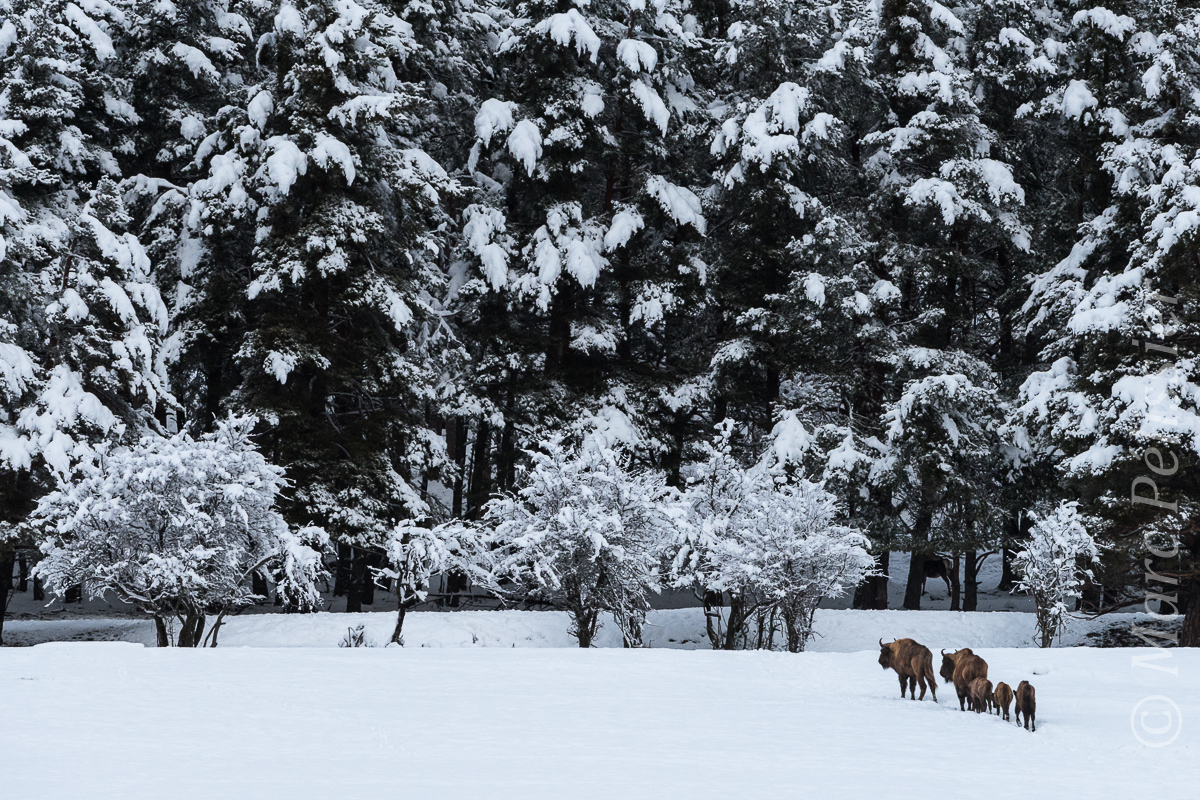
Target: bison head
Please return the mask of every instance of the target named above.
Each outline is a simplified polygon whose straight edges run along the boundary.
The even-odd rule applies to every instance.
[[[940,670],[940,674],[944,682],[949,683],[953,682],[953,677],[955,666],[954,654],[947,654],[942,650],[943,661]]]
[[[886,670],[891,666],[892,658],[892,653],[890,645],[883,643],[880,638],[879,642],[881,649],[879,660],[879,663],[882,668]]]

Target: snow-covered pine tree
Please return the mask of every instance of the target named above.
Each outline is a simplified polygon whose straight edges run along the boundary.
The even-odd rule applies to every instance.
[[[990,542],[998,533],[1002,508],[999,495],[1002,460],[998,432],[1002,419],[997,403],[994,376],[985,364],[964,354],[912,347],[901,354],[896,376],[905,383],[902,392],[883,415],[887,429],[886,450],[872,468],[871,482],[887,491],[895,507],[893,513],[903,523],[902,538],[911,554],[903,607],[918,610],[922,591],[925,559],[941,546],[965,551],[970,561],[966,575],[970,590],[977,543]]]
[[[128,230],[130,221],[112,176],[120,177],[114,152],[127,147],[129,126],[135,118],[124,98],[124,84],[109,73],[107,63],[114,57],[113,36],[126,21],[117,7],[97,4],[90,15],[73,3],[17,3],[8,6],[0,73],[0,132],[4,137],[5,257],[6,301],[10,336],[8,398],[21,404],[7,407],[6,468],[47,472],[61,479],[101,440],[124,431],[135,437],[157,424],[154,415],[170,404],[159,344],[166,323],[165,310],[151,277],[149,262],[137,237]]]
[[[1181,643],[1200,646],[1200,542],[1192,530],[1195,463],[1199,454],[1194,435],[1200,416],[1198,380],[1190,344],[1194,339],[1196,203],[1193,199],[1200,131],[1196,125],[1200,67],[1197,61],[1197,22],[1194,12],[1170,3],[1148,7],[1128,4],[1077,11],[1072,18],[1070,68],[1054,92],[1035,111],[1061,120],[1062,138],[1080,148],[1075,176],[1081,226],[1070,253],[1036,279],[1026,305],[1029,335],[1041,344],[1043,364],[1024,383],[1013,419],[1017,432],[1027,435],[1031,458],[1054,469],[1068,499],[1087,498],[1086,512],[1107,520],[1114,547],[1106,552],[1096,580],[1109,590],[1109,603],[1137,600],[1147,565],[1171,582],[1145,588],[1168,596],[1161,611],[1186,613]],[[1150,507],[1136,495],[1155,497],[1168,505]],[[1138,478],[1155,482],[1155,491],[1134,485]]]
[[[130,86],[129,101],[139,121],[133,148],[119,155],[125,176],[123,187],[134,223],[154,265],[154,275],[171,313],[168,368],[181,405],[181,416],[208,428],[224,415],[223,405],[238,383],[234,358],[244,327],[246,270],[253,241],[253,226],[237,220],[234,208],[218,213],[204,190],[189,197],[217,158],[229,151],[236,124],[245,122],[246,92],[258,82],[254,30],[270,24],[269,4],[220,0],[175,3],[170,0],[139,0],[131,4],[129,33],[118,42],[124,53],[120,71]]]
[[[467,209],[467,255],[481,270],[468,290],[479,296],[477,311],[467,322],[477,350],[475,368],[503,430],[498,474],[512,476],[516,427],[532,429],[561,426],[565,414],[610,403],[648,427],[645,457],[669,459],[677,470],[681,456],[679,429],[694,406],[696,390],[688,381],[697,367],[697,348],[683,346],[688,332],[676,323],[685,316],[685,301],[706,278],[704,265],[693,257],[706,225],[687,155],[696,139],[693,125],[703,125],[690,68],[690,52],[700,44],[696,20],[675,0],[648,3],[617,0],[577,4],[525,0],[504,5],[511,20],[499,39],[496,85],[475,116],[477,141],[469,163],[488,201]],[[491,433],[481,423],[477,443]]]
[[[760,435],[770,429],[778,402],[787,402],[786,387],[798,373],[816,373],[822,365],[845,362],[844,347],[854,343],[853,306],[842,301],[856,289],[853,223],[841,215],[855,211],[856,192],[861,189],[852,161],[858,136],[877,125],[879,100],[868,78],[864,33],[856,18],[823,4],[756,0],[732,5],[717,48],[720,102],[713,110],[722,117],[711,146],[716,179],[711,191],[721,228],[710,244],[712,268],[710,335],[715,341],[711,374],[718,415],[754,422]]]
[[[435,397],[441,374],[437,350],[442,323],[428,301],[442,293],[440,200],[458,189],[446,172],[410,139],[422,101],[420,88],[404,80],[406,59],[417,49],[409,24],[376,3],[312,1],[277,5],[272,30],[259,41],[259,58],[268,73],[234,123],[228,151],[211,157],[207,181],[199,188],[201,218],[230,213],[257,223],[246,297],[247,330],[236,356],[240,379],[230,404],[260,414],[270,423],[263,439],[271,459],[286,466],[297,487],[284,508],[294,520],[319,522],[348,553],[357,553],[347,589],[350,609],[357,609],[367,580],[367,552],[380,551],[397,519],[427,515],[419,483],[446,462],[443,441],[425,428],[427,402]],[[217,238],[237,225],[224,219]]]

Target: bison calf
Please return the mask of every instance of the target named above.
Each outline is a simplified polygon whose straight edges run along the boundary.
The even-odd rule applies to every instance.
[[[1021,714],[1025,716],[1024,729],[1036,731],[1036,705],[1035,688],[1027,681],[1022,681],[1018,686],[1015,694],[1016,706],[1016,724],[1021,725]]]
[[[993,706],[997,715],[1002,715],[1004,721],[1010,721],[1010,713],[1009,709],[1013,699],[1013,692],[1010,686],[1003,682],[996,683],[993,693]]]
[[[954,684],[961,710],[965,711],[971,682],[979,678],[987,678],[988,667],[986,661],[976,655],[967,647],[953,653],[948,654],[942,651],[943,660],[940,673],[945,682]]]
[[[977,678],[970,683],[969,690],[969,707],[977,713],[989,712],[992,704],[992,683],[985,678]]]
[[[936,684],[932,667],[932,655],[929,649],[911,639],[906,638],[896,640],[888,644],[879,641],[881,649],[879,663],[883,669],[893,669],[899,676],[902,699],[907,687],[912,697],[916,701],[916,684],[920,685],[920,699],[923,701],[927,688],[932,692],[934,702],[937,702],[936,693]]]

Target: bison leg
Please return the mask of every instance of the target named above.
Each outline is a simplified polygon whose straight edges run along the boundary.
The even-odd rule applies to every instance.
[[[905,675],[899,673],[899,680],[901,692],[901,698],[903,699],[905,695],[906,689],[906,683],[907,679]]]
[[[957,691],[958,697],[960,704],[960,711],[966,711],[967,697],[965,693],[961,691]]]
[[[927,687],[926,682],[922,674],[918,674],[916,680],[920,687],[920,695],[919,699],[923,700],[925,696],[927,691]]]
[[[910,698],[914,700],[916,699],[916,678],[912,676],[909,676],[908,681],[909,688]]]

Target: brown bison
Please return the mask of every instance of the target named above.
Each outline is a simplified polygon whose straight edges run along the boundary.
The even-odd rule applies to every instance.
[[[943,660],[940,673],[945,683],[953,683],[960,703],[960,710],[965,711],[971,682],[978,678],[987,678],[987,662],[977,656],[968,648],[964,648],[948,655],[942,651]]]
[[[996,715],[1002,715],[1004,721],[1010,721],[1010,705],[1013,699],[1013,692],[1010,686],[1003,682],[997,683],[993,692],[993,705]]]
[[[970,683],[969,690],[969,707],[977,713],[990,712],[993,701],[992,696],[992,683],[985,678],[977,678]]]
[[[906,638],[896,640],[888,644],[879,641],[881,649],[879,663],[884,670],[890,668],[896,671],[899,677],[902,699],[905,694],[906,682],[912,698],[916,701],[916,684],[920,685],[920,700],[924,699],[927,687],[932,693],[934,702],[937,702],[936,693],[936,684],[932,667],[932,654],[929,649],[911,639]]]
[[[1032,724],[1032,731],[1036,731],[1036,707],[1035,688],[1027,681],[1022,681],[1018,686],[1015,694],[1016,706],[1016,724],[1021,725],[1021,715],[1025,714],[1025,729],[1030,729]]]

